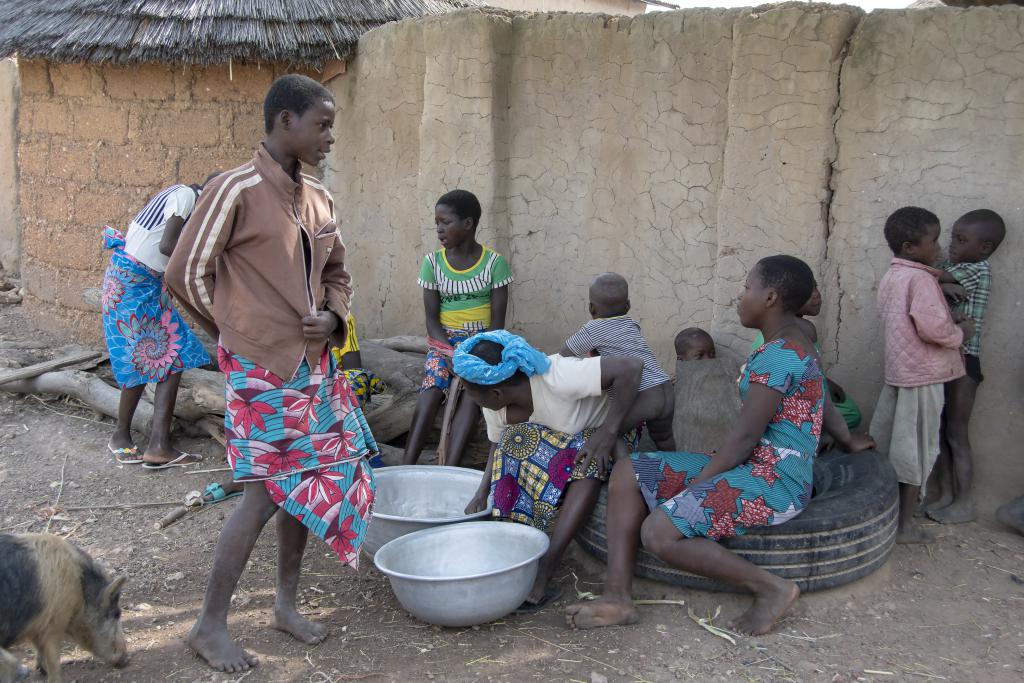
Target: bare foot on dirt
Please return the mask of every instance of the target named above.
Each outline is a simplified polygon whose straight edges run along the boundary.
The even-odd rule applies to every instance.
[[[977,516],[974,504],[970,501],[957,501],[948,506],[937,510],[928,512],[928,517],[935,521],[945,524],[956,524],[970,522],[975,520]]]
[[[1012,528],[1024,536],[1024,495],[1005,504],[998,509],[996,513],[997,519],[1002,523]]]
[[[754,636],[762,635],[769,632],[775,624],[785,613],[799,597],[800,591],[795,583],[781,578],[776,578],[771,587],[755,595],[753,605],[732,623],[731,628],[739,633]]]
[[[933,532],[924,529],[915,523],[902,526],[898,529],[895,541],[898,544],[927,544],[935,541],[937,537]]]
[[[299,641],[309,645],[315,645],[321,643],[327,637],[328,631],[327,626],[307,619],[293,609],[275,609],[271,624],[273,628],[289,634]]]
[[[204,629],[197,623],[188,636],[186,644],[194,650],[211,668],[224,673],[239,673],[258,666],[258,658],[244,650],[233,641],[227,631],[223,629]]]
[[[591,602],[579,603],[566,608],[565,616],[568,626],[575,629],[587,629],[618,625],[627,625],[635,623],[639,620],[639,613],[631,600],[623,600],[603,596]]]

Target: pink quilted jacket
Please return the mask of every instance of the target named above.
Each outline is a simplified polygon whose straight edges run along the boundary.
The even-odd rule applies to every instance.
[[[899,387],[913,387],[946,382],[965,375],[964,363],[960,351],[964,333],[955,324],[938,282],[939,271],[923,264],[894,257],[879,285],[878,304],[885,334],[885,380],[887,384]]]

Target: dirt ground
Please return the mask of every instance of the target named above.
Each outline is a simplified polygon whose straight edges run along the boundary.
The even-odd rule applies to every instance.
[[[366,561],[358,572],[341,566],[323,544],[311,539],[301,591],[304,609],[332,629],[327,641],[311,649],[268,627],[273,592],[274,536],[271,524],[261,539],[235,596],[230,625],[235,635],[262,659],[258,670],[233,676],[212,673],[185,647],[182,640],[197,613],[218,532],[237,501],[232,500],[197,511],[162,532],[152,526],[170,508],[148,507],[125,512],[97,506],[180,501],[189,490],[200,490],[224,473],[194,474],[190,470],[224,467],[223,450],[210,439],[183,439],[182,446],[206,454],[206,463],[183,470],[153,472],[115,464],[104,446],[114,424],[69,401],[0,394],[0,531],[43,532],[49,514],[57,507],[49,530],[71,539],[115,571],[131,577],[123,599],[125,627],[133,657],[128,669],[112,670],[69,645],[63,654],[65,681],[290,681],[316,683],[351,681],[680,681],[1024,681],[1024,539],[990,521],[940,529],[941,541],[929,547],[897,547],[887,565],[871,577],[839,589],[804,596],[772,635],[739,639],[734,645],[702,629],[687,616],[687,607],[702,616],[720,609],[722,625],[746,606],[747,597],[685,590],[647,581],[638,582],[637,597],[686,601],[686,605],[642,606],[642,623],[622,628],[577,633],[563,628],[562,607],[579,591],[600,591],[604,566],[573,546],[559,579],[566,592],[561,603],[533,617],[510,618],[472,629],[443,629],[419,623],[401,609],[384,578]],[[26,327],[16,307],[0,307],[0,341],[47,339]],[[14,653],[28,662],[32,652],[20,646]]]

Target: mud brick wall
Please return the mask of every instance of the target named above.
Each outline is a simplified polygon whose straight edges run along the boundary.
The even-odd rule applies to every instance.
[[[1020,254],[1024,246],[1024,9],[1017,7],[862,12],[847,6],[791,4],[748,10],[691,10],[627,16],[464,13],[382,26],[364,36],[348,73],[332,82],[338,103],[337,144],[324,175],[338,202],[355,282],[354,306],[364,335],[423,334],[422,295],[415,278],[424,252],[437,248],[432,208],[437,197],[456,186],[474,191],[485,205],[481,239],[508,254],[517,280],[511,291],[510,325],[550,352],[587,319],[586,289],[594,274],[611,269],[628,276],[634,313],[663,363],[671,367],[673,334],[686,325],[710,329],[720,346],[743,355],[755,333],[737,324],[734,299],[757,258],[781,252],[799,255],[814,267],[826,304],[817,322],[831,376],[850,390],[869,419],[882,379],[882,352],[875,300],[877,284],[890,258],[881,233],[885,217],[901,205],[929,206],[943,220],[944,242],[953,219],[971,209],[989,207],[1001,212],[1010,227],[1007,239],[992,261],[995,279],[982,352],[985,374],[972,424],[984,510],[1024,491],[1024,465],[1017,445],[1024,440],[1020,306],[1024,283]]]
[[[101,230],[105,223],[123,229],[151,196],[169,184],[200,182],[213,170],[228,170],[247,161],[263,134],[262,100],[274,77],[286,70],[272,65],[198,68],[164,65],[125,67],[21,61],[19,65],[21,88],[17,125],[21,240],[21,271],[27,294],[24,305],[41,325],[67,333],[71,337],[95,342],[101,334],[96,293],[109,256],[102,250]]]

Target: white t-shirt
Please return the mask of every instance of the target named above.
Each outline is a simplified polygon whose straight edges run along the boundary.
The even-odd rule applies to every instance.
[[[599,427],[605,420],[608,410],[608,401],[601,388],[601,361],[600,357],[588,358],[565,357],[556,354],[547,356],[552,364],[547,373],[529,378],[534,408],[528,422],[541,424],[551,429],[569,434],[575,434],[585,429]],[[509,424],[506,418],[506,408],[497,411],[483,409],[489,441],[498,443],[504,430]]]
[[[175,215],[187,220],[194,208],[197,194],[191,187],[184,185],[174,185],[166,189],[151,199],[132,221],[125,236],[124,252],[154,270],[161,273],[165,271],[169,258],[160,252],[159,247],[167,221]]]

